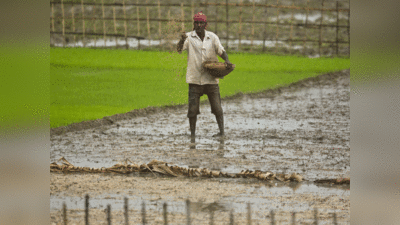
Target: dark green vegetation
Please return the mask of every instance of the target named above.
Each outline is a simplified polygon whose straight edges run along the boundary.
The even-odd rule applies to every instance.
[[[181,55],[169,52],[137,51],[73,48],[51,48],[50,52],[51,96],[51,127],[57,127],[87,120],[91,120],[150,106],[159,106],[181,104],[187,103],[188,93],[187,95],[188,86],[185,81],[185,77],[187,57],[185,52]],[[350,68],[350,58],[310,58],[294,56],[284,56],[244,54],[229,54],[229,55],[231,63],[236,64],[236,70],[220,81],[221,97],[232,95],[239,92],[247,93],[254,92],[289,84],[296,81],[328,72]]]

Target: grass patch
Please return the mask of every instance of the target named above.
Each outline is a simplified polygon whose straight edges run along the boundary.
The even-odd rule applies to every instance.
[[[152,51],[137,51],[73,48],[50,48],[51,100],[50,116],[52,128],[66,125],[87,120],[91,120],[150,106],[161,106],[187,103],[188,93],[188,85],[185,80],[187,57],[185,53],[181,55],[175,53]],[[220,81],[221,96],[225,97],[240,92],[246,93],[259,91],[291,83],[305,78],[332,71],[342,70],[350,67],[350,60],[346,58],[310,58],[295,56],[256,55],[248,53],[238,54],[228,54],[232,63],[236,64],[236,70]]]

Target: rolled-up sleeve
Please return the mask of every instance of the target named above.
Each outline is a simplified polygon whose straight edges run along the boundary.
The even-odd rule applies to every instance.
[[[214,45],[216,52],[216,54],[220,56],[225,50],[220,41],[217,35],[214,35]]]

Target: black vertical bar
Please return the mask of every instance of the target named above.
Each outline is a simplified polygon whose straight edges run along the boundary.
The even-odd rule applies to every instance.
[[[251,207],[250,203],[247,203],[247,221],[248,225],[251,225]]]
[[[167,204],[168,203],[164,202],[163,207],[163,213],[164,221],[164,225],[167,225],[168,224],[167,217]]]
[[[109,203],[107,206],[107,224],[110,225],[111,225],[111,206]]]
[[[85,225],[88,225],[89,223],[89,196],[90,195],[86,194],[85,199]]]
[[[228,23],[229,16],[228,1],[230,0],[226,0],[226,27],[227,25],[226,32],[226,50],[228,50],[229,46],[229,21]]]
[[[186,201],[187,218],[187,225],[190,225],[191,224],[190,213],[190,201],[188,198]]]
[[[145,206],[145,202],[142,202],[142,224],[145,225],[146,223],[146,215]]]
[[[128,211],[128,199],[126,196],[124,199],[124,212],[125,210],[124,214],[125,220],[125,225],[128,225],[129,224]]]
[[[63,221],[64,225],[67,225],[67,213],[66,204],[64,201],[63,206]]]
[[[214,212],[212,209],[210,212],[210,225],[214,225]]]
[[[275,225],[275,214],[273,210],[270,211],[271,217],[271,225]]]

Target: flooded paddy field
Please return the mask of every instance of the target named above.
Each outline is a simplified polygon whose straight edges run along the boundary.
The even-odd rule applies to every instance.
[[[318,208],[320,225],[331,223],[333,211],[337,213],[339,224],[348,224],[350,220],[350,185],[317,185],[312,182],[317,179],[350,177],[350,78],[349,69],[308,79],[289,86],[254,94],[241,94],[221,100],[224,113],[226,138],[222,139],[211,137],[218,132],[218,126],[207,101],[201,105],[197,122],[196,143],[191,143],[188,120],[186,116],[187,108],[182,106],[162,108],[142,116],[134,116],[128,119],[116,120],[106,125],[73,130],[63,133],[52,132],[50,161],[53,162],[63,157],[76,166],[85,166],[98,168],[111,166],[128,158],[135,163],[147,163],[154,159],[184,167],[197,168],[205,168],[230,173],[238,173],[245,169],[300,174],[307,180],[300,183],[289,182],[263,181],[250,178],[176,178],[150,174],[111,175],[107,174],[67,174],[51,173],[50,187],[51,191],[50,204],[52,224],[61,222],[61,208],[63,201],[67,204],[69,218],[72,223],[83,224],[84,194],[91,195],[91,220],[106,223],[104,210],[107,204],[112,204],[113,221],[123,221],[123,198],[128,197],[132,223],[141,221],[140,211],[142,201],[146,202],[148,220],[150,224],[162,223],[162,203],[168,202],[169,222],[176,224],[185,223],[185,200],[189,199],[193,203],[192,214],[193,224],[208,224],[211,211],[215,212],[215,224],[229,222],[229,212],[233,210],[237,222],[245,222],[247,213],[247,203],[251,203],[253,224],[264,224],[270,220],[268,211],[275,210],[277,224],[290,224],[291,220],[290,213],[294,211],[299,224],[308,224],[312,222],[314,208]]]

